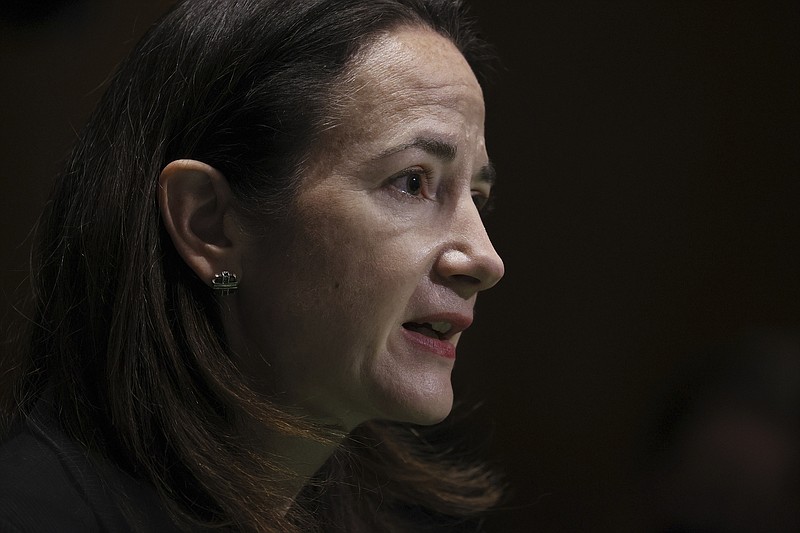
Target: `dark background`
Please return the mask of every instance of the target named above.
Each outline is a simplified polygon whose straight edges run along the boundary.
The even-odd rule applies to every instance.
[[[496,246],[506,263],[506,279],[481,299],[477,320],[461,347],[455,385],[467,405],[482,401],[469,429],[507,473],[515,498],[486,523],[489,531],[642,531],[658,529],[648,491],[648,446],[661,436],[651,428],[667,399],[683,390],[682,374],[712,347],[752,333],[800,326],[800,253],[800,3],[753,1],[566,1],[508,2],[473,0],[483,31],[497,46],[504,64],[495,81],[486,86],[488,147],[500,175],[497,209],[486,221]],[[114,68],[146,28],[171,2],[164,0],[62,1],[3,3],[0,27],[0,250],[0,310],[6,329],[16,286],[23,282],[28,246],[26,236],[44,202],[52,177]],[[756,443],[750,449],[755,454],[771,454]]]

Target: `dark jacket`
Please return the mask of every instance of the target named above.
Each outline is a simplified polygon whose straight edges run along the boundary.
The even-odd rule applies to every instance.
[[[0,532],[48,533],[127,532],[169,532],[177,530],[162,507],[155,491],[114,466],[90,456],[86,450],[63,433],[54,419],[46,410],[40,408],[11,431],[0,447]]]

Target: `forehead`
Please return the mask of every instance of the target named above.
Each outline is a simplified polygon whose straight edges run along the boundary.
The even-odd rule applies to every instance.
[[[379,36],[354,59],[354,70],[355,76],[376,74],[384,76],[401,76],[409,81],[417,81],[424,84],[428,76],[435,76],[439,82],[465,86],[480,91],[479,86],[468,63],[453,42],[431,29],[424,27],[401,26]]]
[[[337,118],[330,125],[341,141],[352,140],[356,137],[386,141],[394,133],[401,136],[411,128],[438,129],[443,137],[482,136],[484,107],[482,91],[467,61],[450,40],[427,28],[401,27],[379,37],[357,56],[342,83],[336,101],[334,114]]]

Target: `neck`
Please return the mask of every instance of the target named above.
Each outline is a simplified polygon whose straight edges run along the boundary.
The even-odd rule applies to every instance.
[[[344,438],[346,433],[344,429],[332,429],[326,432],[324,428],[316,438],[313,434],[305,435],[287,435],[254,421],[242,427],[243,433],[248,434],[252,444],[263,452],[268,453],[279,472],[283,472],[275,487],[289,502],[294,501],[307,483],[329,458]],[[327,427],[320,424],[320,428]],[[287,512],[291,503],[286,508]],[[330,428],[337,426],[326,426]]]
[[[338,443],[323,443],[308,438],[271,434],[262,441],[270,453],[274,455],[275,459],[291,476],[286,480],[283,489],[287,497],[294,500],[313,475],[317,472],[333,453]]]

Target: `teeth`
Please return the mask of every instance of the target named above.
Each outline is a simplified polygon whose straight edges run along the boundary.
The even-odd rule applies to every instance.
[[[448,322],[418,323],[409,322],[402,325],[408,329],[420,333],[433,338],[444,338],[452,329],[452,324]]]
[[[431,328],[435,331],[440,334],[446,334],[452,327],[450,323],[444,322],[437,322],[429,324]]]

